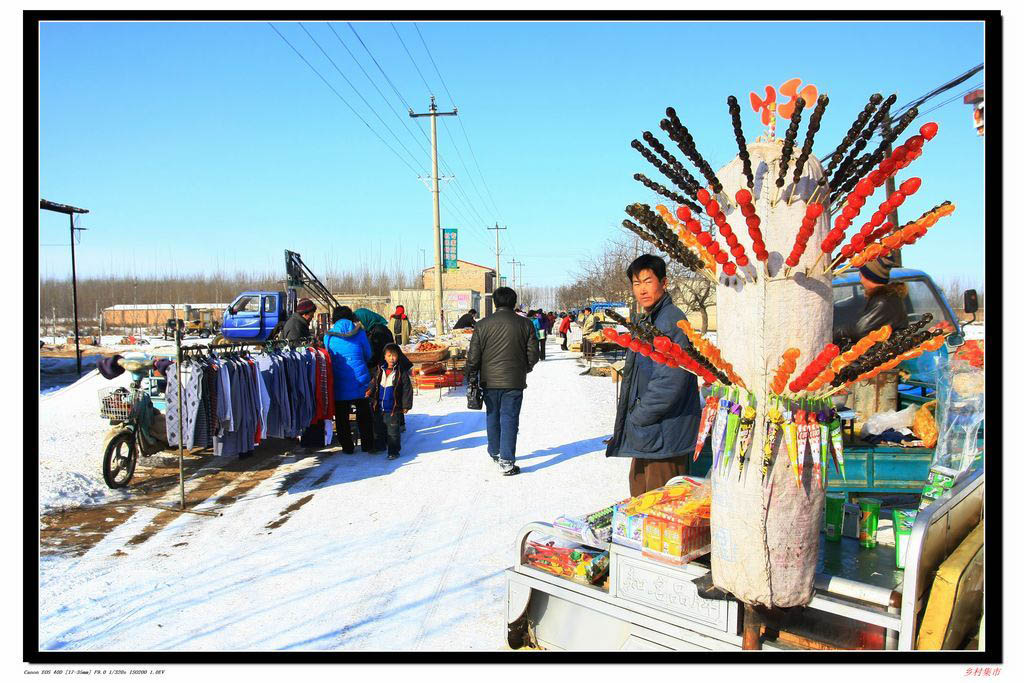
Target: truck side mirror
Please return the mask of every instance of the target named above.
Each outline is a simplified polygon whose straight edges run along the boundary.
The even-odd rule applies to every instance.
[[[968,314],[975,314],[979,308],[977,291],[974,289],[969,289],[964,292],[964,311]]]

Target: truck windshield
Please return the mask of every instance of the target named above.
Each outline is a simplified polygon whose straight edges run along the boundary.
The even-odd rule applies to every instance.
[[[929,328],[942,321],[947,321],[955,326],[955,321],[951,318],[947,309],[943,304],[938,294],[927,280],[919,278],[909,278],[898,281],[907,286],[908,294],[905,303],[910,323],[918,320],[926,313],[931,313],[934,318]],[[859,282],[834,285],[834,329],[843,328],[850,329],[863,311],[865,301],[863,287]]]

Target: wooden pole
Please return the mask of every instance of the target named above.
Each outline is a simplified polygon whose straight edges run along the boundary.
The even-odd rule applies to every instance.
[[[744,604],[744,614],[743,631],[742,650],[761,650],[761,630],[763,623],[760,613],[752,606],[748,604]]]

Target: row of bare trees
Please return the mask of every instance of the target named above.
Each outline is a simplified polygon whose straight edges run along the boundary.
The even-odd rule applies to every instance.
[[[655,248],[636,238],[619,236],[607,240],[599,252],[584,259],[573,274],[571,282],[558,288],[554,297],[557,307],[563,310],[578,309],[596,301],[625,301],[632,305],[633,301],[631,285],[626,276],[626,271],[632,260],[645,253],[655,253],[661,255]],[[686,312],[696,312],[702,316],[702,333],[707,331],[708,321],[708,308],[715,303],[715,284],[672,261],[667,261],[669,289],[675,303]]]
[[[79,317],[83,324],[96,324],[103,309],[113,305],[134,304],[228,304],[241,292],[249,290],[280,290],[284,288],[283,273],[265,271],[228,274],[186,275],[169,273],[164,275],[87,277],[78,279],[78,301]],[[322,280],[331,292],[349,294],[386,296],[391,289],[419,288],[422,284],[416,271],[406,272],[397,268],[371,271],[368,266],[352,271],[330,270]],[[65,320],[73,318],[73,299],[70,278],[41,278],[39,286],[40,321]]]

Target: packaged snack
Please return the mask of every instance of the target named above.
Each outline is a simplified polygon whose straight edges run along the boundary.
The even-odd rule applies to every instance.
[[[593,550],[582,545],[554,538],[549,538],[543,541],[528,541],[524,559],[526,564],[546,572],[585,584],[600,585],[607,576],[609,565],[608,552]]]
[[[649,558],[679,566],[710,552],[710,506],[711,490],[710,485],[692,485],[684,498],[667,498],[662,502],[649,508],[644,519],[643,555]]]
[[[595,541],[603,543],[611,542],[612,531],[613,505],[596,512],[582,515],[563,515],[556,519],[552,524],[564,534],[569,535],[580,543],[593,545]]]
[[[627,513],[626,509],[630,499],[613,505],[613,511],[611,529],[611,538],[612,542],[637,549],[641,548],[643,536],[643,515],[639,513],[631,514]]]

